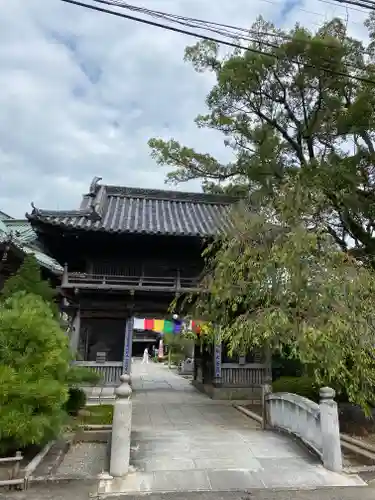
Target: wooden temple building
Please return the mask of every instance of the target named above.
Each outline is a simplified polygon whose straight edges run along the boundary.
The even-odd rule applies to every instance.
[[[62,309],[70,316],[72,323],[70,337],[71,347],[77,354],[77,363],[93,367],[102,374],[107,385],[117,383],[121,372],[130,372],[132,356],[141,355],[146,344],[150,346],[158,340],[158,332],[134,330],[134,318],[166,318],[170,317],[169,306],[173,299],[186,293],[200,291],[200,278],[203,268],[202,250],[209,240],[223,232],[230,224],[229,214],[235,198],[221,195],[132,188],[100,184],[101,178],[94,178],[78,209],[58,211],[35,208],[27,216],[44,250],[64,267],[61,283]],[[203,355],[197,350],[195,354],[195,384],[213,394],[221,389],[227,398],[229,391],[235,390],[236,394],[261,385],[267,374],[267,369],[261,357],[250,356],[228,360],[225,348],[219,344]]]

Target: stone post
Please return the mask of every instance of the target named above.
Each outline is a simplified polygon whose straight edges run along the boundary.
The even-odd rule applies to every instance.
[[[335,472],[342,472],[342,458],[340,438],[339,424],[337,404],[334,400],[335,392],[332,388],[326,387],[320,388],[320,420],[322,440],[323,450],[323,463],[325,468]]]
[[[126,374],[120,375],[121,385],[114,390],[117,397],[114,406],[114,410],[112,428],[111,449],[110,460],[110,475],[113,477],[122,477],[128,473],[130,456],[131,431],[132,413],[132,399],[131,401],[132,390],[129,384],[130,376]]]

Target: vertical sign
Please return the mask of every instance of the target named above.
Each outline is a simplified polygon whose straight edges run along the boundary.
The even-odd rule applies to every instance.
[[[163,358],[164,354],[164,349],[163,340],[162,336],[159,341],[158,357],[161,358]]]
[[[214,369],[215,379],[221,380],[221,368],[222,350],[222,346],[221,339],[220,330],[218,330],[215,336],[214,357]]]
[[[134,319],[133,317],[129,317],[126,321],[125,330],[124,348],[123,365],[123,373],[130,375],[131,369],[132,344],[133,331]]]

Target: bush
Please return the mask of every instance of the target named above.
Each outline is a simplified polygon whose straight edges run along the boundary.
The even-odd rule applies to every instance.
[[[282,377],[277,380],[272,384],[272,388],[273,392],[287,392],[297,394],[313,401],[318,402],[319,400],[319,389],[313,377],[303,376],[301,377]]]
[[[17,294],[0,304],[0,451],[21,448],[34,444],[39,445],[57,435],[66,418],[63,406],[68,397],[68,387],[67,378],[70,368],[70,352],[67,337],[60,326],[48,304],[38,296],[31,294]]]
[[[172,353],[171,356],[171,363],[178,366],[180,362],[184,360],[185,359],[185,355],[182,353],[178,353],[178,352],[176,353]]]
[[[86,402],[86,394],[82,389],[73,387],[69,389],[69,393],[68,398],[64,406],[65,411],[70,415],[76,416],[81,409],[85,406]]]
[[[54,316],[57,318],[59,315],[58,308],[55,302],[56,295],[56,291],[53,289],[48,281],[42,279],[41,271],[35,256],[30,254],[25,257],[23,262],[18,270],[16,274],[12,275],[5,283],[0,295],[2,301],[6,300],[18,293],[32,294],[37,295],[47,302],[51,308]]]

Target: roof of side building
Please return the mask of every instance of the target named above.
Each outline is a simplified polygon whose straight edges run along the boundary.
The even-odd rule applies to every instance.
[[[48,255],[44,253],[40,247],[37,239],[37,235],[33,229],[29,221],[22,219],[15,219],[9,216],[5,218],[0,219],[0,243],[5,242],[10,242],[22,252],[25,254],[33,254],[40,266],[47,268],[55,274],[61,274],[63,269],[57,261]]]

